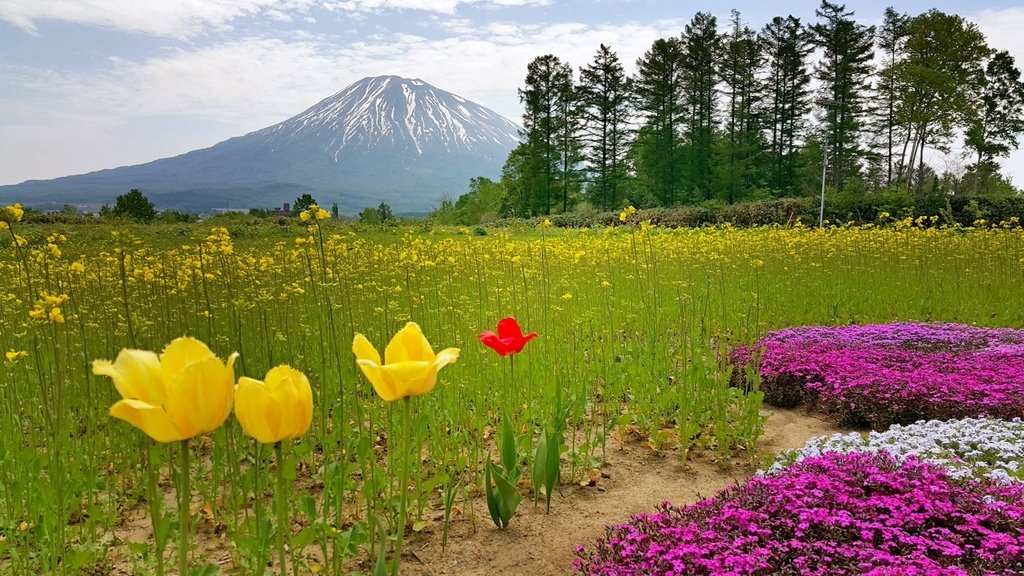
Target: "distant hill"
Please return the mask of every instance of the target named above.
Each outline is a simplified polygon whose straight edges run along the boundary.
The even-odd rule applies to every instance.
[[[509,153],[519,142],[518,125],[491,110],[416,79],[382,76],[365,78],[281,123],[202,149],[148,163],[47,180],[34,180],[0,187],[0,199],[35,206],[71,204],[88,205],[112,204],[115,198],[133,188],[141,189],[159,208],[196,211],[224,208],[274,207],[309,192],[325,207],[336,201],[342,210],[352,212],[387,201],[397,213],[424,212],[435,206],[442,193],[456,197],[467,190],[470,178],[477,176],[497,178]]]

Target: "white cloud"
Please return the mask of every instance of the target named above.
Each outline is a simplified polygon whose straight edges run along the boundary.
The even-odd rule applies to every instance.
[[[656,38],[679,32],[682,22],[612,26],[503,24],[473,28],[464,21],[457,21],[458,35],[434,39],[408,34],[382,34],[377,39],[339,45],[313,34],[293,35],[293,40],[249,38],[186,49],[176,49],[158,57],[136,61],[123,57],[110,59],[107,69],[73,72],[12,67],[0,69],[6,88],[0,92],[0,107],[21,120],[0,126],[0,153],[0,173],[6,183],[32,178],[47,178],[150,160],[189,151],[284,120],[365,76],[388,74],[419,78],[491,108],[518,122],[522,113],[517,94],[531,59],[544,53],[554,53],[577,68],[588,63],[601,43],[612,45],[628,70]],[[192,127],[192,132],[177,130],[173,139],[155,131],[163,125],[154,118]],[[26,142],[38,142],[47,154],[20,152]],[[83,142],[97,143],[83,154]],[[75,134],[67,138],[53,137],[60,133]]]
[[[487,6],[541,6],[550,4],[550,0],[343,0],[324,3],[324,7],[330,10],[343,11],[370,12],[378,12],[386,10],[414,10],[451,15],[455,13],[460,6],[473,4]]]
[[[0,5],[0,19],[32,33],[36,32],[38,23],[42,21],[60,21],[165,37],[186,39],[211,30],[224,29],[235,19],[265,12],[275,18],[287,17],[287,11],[306,9],[313,0],[159,0],[155,1],[133,0],[4,0]]]

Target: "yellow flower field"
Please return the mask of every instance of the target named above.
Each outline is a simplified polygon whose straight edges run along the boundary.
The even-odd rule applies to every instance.
[[[220,573],[345,574],[353,561],[382,566],[391,560],[400,517],[410,526],[483,492],[486,461],[496,458],[506,413],[528,477],[536,444],[560,426],[560,482],[577,482],[600,464],[609,447],[637,434],[658,446],[671,442],[680,459],[696,451],[753,453],[761,428],[759,393],[729,388],[728,349],[776,328],[795,325],[885,322],[902,319],[955,321],[997,326],[1024,327],[1024,232],[1016,222],[965,229],[936,227],[930,220],[903,220],[879,227],[663,229],[631,221],[609,229],[562,230],[545,226],[475,235],[456,229],[403,228],[362,229],[334,222],[315,211],[285,225],[225,219],[222,224],[130,226],[24,224],[19,209],[7,206],[0,218],[0,416],[0,574],[71,574],[108,565],[114,553],[140,574],[178,573],[170,569],[187,536],[215,531],[230,557]],[[211,373],[192,374],[190,404],[167,400],[170,388],[139,389],[144,373],[190,369],[165,345],[205,347]],[[508,315],[539,336],[515,356],[501,357],[476,340]],[[155,535],[123,546],[111,537],[119,521],[138,508],[154,516]],[[206,387],[233,368],[235,381],[242,379],[232,415],[220,425],[229,397]],[[173,492],[175,484],[189,496],[177,513],[154,503],[154,488]],[[411,321],[423,331],[373,355],[367,345],[382,346]],[[184,565],[194,574],[211,574],[203,549],[197,546]],[[270,502],[283,495],[288,523],[271,521]],[[311,426],[305,418],[305,378],[312,395]],[[275,443],[273,454],[258,445]]]

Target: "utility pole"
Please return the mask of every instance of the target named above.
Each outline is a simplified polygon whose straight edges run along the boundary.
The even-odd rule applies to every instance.
[[[827,166],[827,149],[823,148],[823,163],[821,187],[821,193],[819,217],[819,228],[823,227],[823,221],[825,198],[826,172]]]

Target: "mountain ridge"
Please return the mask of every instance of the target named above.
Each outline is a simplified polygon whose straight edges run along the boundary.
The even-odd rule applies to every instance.
[[[442,194],[457,196],[466,190],[470,178],[478,176],[497,178],[508,154],[519,141],[519,127],[496,112],[420,80],[391,76],[365,77],[282,122],[196,150],[150,162],[46,180],[32,180],[14,185],[0,186],[0,198],[21,201],[27,205],[108,204],[132,187],[142,190],[159,208],[199,211],[220,208],[273,207],[309,192],[322,204],[336,203],[348,213],[386,201],[400,212],[425,212],[435,205]]]

